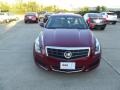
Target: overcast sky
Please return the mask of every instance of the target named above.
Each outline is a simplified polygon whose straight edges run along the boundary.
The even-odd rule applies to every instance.
[[[35,1],[40,3],[44,5],[56,5],[62,8],[67,8],[68,9],[73,8],[84,7],[82,6],[94,7],[99,5],[103,6],[102,5],[109,7],[107,8],[120,8],[120,4],[119,0],[22,0],[25,1]],[[17,0],[6,0],[7,2],[11,1],[11,3],[15,2]],[[0,0],[2,1],[4,0]]]

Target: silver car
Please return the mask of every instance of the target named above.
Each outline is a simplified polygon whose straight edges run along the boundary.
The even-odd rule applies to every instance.
[[[97,29],[104,30],[106,26],[107,22],[105,18],[104,19],[100,13],[86,13],[84,16],[84,18],[86,22],[89,26],[91,29]]]

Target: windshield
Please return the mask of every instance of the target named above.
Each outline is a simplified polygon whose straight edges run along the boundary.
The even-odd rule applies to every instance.
[[[33,16],[37,14],[33,12],[34,13],[30,12],[25,14],[28,15]]]
[[[46,28],[51,29],[55,29],[59,28],[66,29],[88,29],[88,27],[83,18],[82,17],[72,16],[51,16],[48,21],[46,25]]]

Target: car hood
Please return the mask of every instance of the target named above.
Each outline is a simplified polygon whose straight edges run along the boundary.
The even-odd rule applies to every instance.
[[[92,45],[93,36],[92,32],[88,29],[82,29],[84,30],[78,29],[45,29],[45,31],[44,29],[42,33],[43,41],[42,39],[44,46],[52,46],[67,47],[91,47]]]

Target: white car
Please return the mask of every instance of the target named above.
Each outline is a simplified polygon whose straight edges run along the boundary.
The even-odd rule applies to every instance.
[[[7,14],[9,17],[9,21],[15,21],[19,18],[17,16],[12,13],[8,12]]]
[[[8,13],[0,12],[0,23],[5,23],[3,22],[8,23],[9,21],[9,16],[6,14]]]
[[[116,24],[117,20],[118,22],[117,14],[116,14],[113,12],[101,12],[101,14],[105,19],[106,17],[107,22],[109,23]]]

